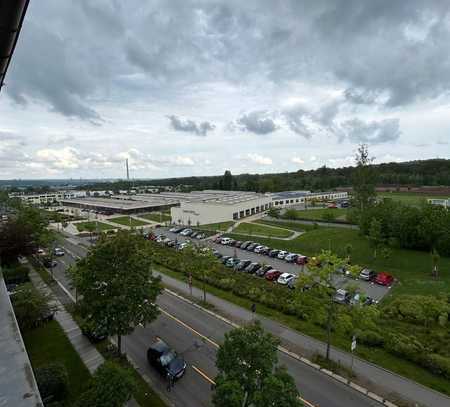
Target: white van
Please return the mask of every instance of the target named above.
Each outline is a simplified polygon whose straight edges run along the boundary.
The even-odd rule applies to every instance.
[[[228,245],[231,241],[233,239],[226,237],[225,237],[221,239],[220,243],[224,245]]]

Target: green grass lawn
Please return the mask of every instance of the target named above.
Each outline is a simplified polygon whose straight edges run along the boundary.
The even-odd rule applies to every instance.
[[[308,223],[301,223],[301,221],[295,221],[281,220],[277,221],[267,220],[264,219],[256,220],[255,223],[266,225],[274,226],[282,228],[286,228],[295,231],[303,232],[315,229],[315,225]],[[317,225],[316,228],[320,228],[324,226],[321,226]]]
[[[312,208],[305,210],[297,210],[295,211],[299,219],[322,221],[324,220],[323,215],[329,213],[335,216],[335,220],[340,221],[347,221],[347,209],[341,208],[329,208],[313,209]]]
[[[226,221],[228,222],[224,222],[209,224],[201,225],[196,229],[211,230],[215,231],[217,230],[221,231],[225,231],[236,222],[230,221]]]
[[[403,192],[381,192],[377,193],[377,197],[390,198],[397,201],[401,201],[402,203],[414,206],[418,206],[422,203],[426,202],[428,198],[429,199],[435,198],[438,199],[445,199],[450,197],[443,195],[430,195],[413,193]]]
[[[81,232],[90,231],[89,228],[92,227],[94,228],[94,232],[98,228],[99,231],[105,231],[109,230],[114,229],[114,227],[108,224],[98,221],[97,222],[93,221],[85,221],[87,222],[82,222],[74,224],[80,233]]]
[[[119,217],[109,218],[108,221],[119,224],[121,225],[134,227],[141,226],[149,225],[149,223],[127,216],[121,216]]]
[[[382,258],[373,259],[373,252],[366,238],[360,235],[358,230],[339,228],[322,227],[315,230],[311,230],[292,240],[281,241],[272,239],[258,238],[258,242],[269,246],[310,256],[318,254],[323,249],[330,249],[340,255],[345,257],[345,247],[349,242],[352,246],[352,263],[367,266],[379,272],[384,271],[391,273],[400,281],[395,284],[388,297],[400,294],[416,294],[431,295],[450,291],[450,258],[441,257],[440,266],[441,273],[439,279],[435,280],[430,276],[431,268],[431,259],[429,253],[420,251],[400,249],[393,249],[390,258],[386,259]],[[251,236],[234,235],[230,233],[230,237],[241,240],[245,239],[252,240]]]
[[[23,332],[23,338],[33,369],[41,367],[49,363],[56,362],[60,362],[66,367],[69,378],[69,392],[66,405],[71,405],[78,397],[83,392],[85,387],[90,379],[90,374],[60,326],[57,321],[51,321],[42,326],[32,330]]]
[[[275,237],[285,238],[289,237],[293,235],[293,231],[286,229],[282,229],[278,227],[273,227],[258,223],[240,223],[233,231],[233,233],[245,234],[260,235]]]
[[[162,214],[158,213],[154,212],[156,213],[152,213],[141,215],[138,216],[141,218],[148,219],[148,220],[156,222],[162,222],[171,221],[171,216],[167,214],[163,213]]]
[[[450,396],[450,390],[449,381],[439,376],[434,375],[426,369],[406,360],[402,359],[391,354],[381,348],[369,347],[359,344],[354,354],[366,360],[409,378],[421,384],[446,394]],[[293,316],[288,315],[258,303],[257,308],[257,313],[266,317],[277,321],[295,330],[325,342],[326,340],[326,330],[309,321],[305,321]],[[253,303],[251,300],[237,296],[231,292],[206,284],[205,287],[209,293],[246,309],[250,309]],[[347,338],[333,334],[331,341],[333,345],[346,351],[349,351],[351,343],[351,338]],[[187,283],[187,277],[181,273],[158,265],[158,270],[162,273]],[[194,278],[193,285],[198,288],[203,289],[203,282],[199,281]]]

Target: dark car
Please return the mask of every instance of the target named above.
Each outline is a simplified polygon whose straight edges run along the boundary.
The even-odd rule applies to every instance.
[[[252,243],[250,244],[246,247],[247,252],[248,251],[252,251],[260,244],[256,243]]]
[[[277,257],[279,252],[281,251],[277,249],[274,249],[269,252],[269,257],[275,258]]]
[[[240,259],[231,257],[231,258],[226,261],[225,266],[229,268],[234,268],[240,261]]]
[[[238,271],[245,269],[251,262],[251,260],[242,260],[237,264],[236,264],[234,268],[237,272]]]
[[[224,256],[221,258],[221,262],[224,264],[230,259],[233,257],[231,256]]]
[[[222,255],[219,251],[215,250],[213,250],[213,256],[214,256],[219,259],[220,257],[221,259]]]
[[[52,258],[45,258],[43,261],[44,266],[47,268],[52,268],[57,266],[57,262],[56,261],[51,259]]]
[[[256,263],[250,263],[244,270],[250,274],[254,274],[261,266],[260,264],[255,262]]]
[[[243,242],[241,241],[236,241],[234,245],[234,247],[239,248],[240,248]]]
[[[250,241],[246,241],[242,243],[240,247],[240,248],[245,250],[248,246],[249,245],[253,243]]]
[[[155,343],[150,346],[147,352],[147,361],[153,366],[165,377],[169,376],[175,379],[181,378],[185,372],[186,368],[186,364],[185,360],[169,347],[166,343],[159,339]]]
[[[262,277],[269,271],[273,269],[274,268],[270,265],[265,265],[263,266],[257,270],[255,274],[260,277]]]
[[[194,231],[190,236],[191,238],[195,238],[200,232],[196,231]]]

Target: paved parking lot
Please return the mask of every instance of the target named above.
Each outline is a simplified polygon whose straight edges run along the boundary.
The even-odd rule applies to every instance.
[[[268,264],[279,271],[291,273],[297,275],[302,272],[302,267],[296,264],[288,263],[283,260],[281,260],[264,255],[258,254],[237,248],[217,244],[209,240],[203,240],[191,239],[172,232],[165,228],[156,229],[156,234],[163,234],[169,238],[181,242],[188,240],[200,246],[208,246],[217,249],[222,255],[235,256],[242,260],[246,260],[246,259],[263,264]],[[334,283],[337,287],[345,287],[350,284],[355,284],[367,295],[378,301],[380,300],[389,292],[390,288],[389,288],[361,280],[355,280],[342,275],[336,275],[333,277]],[[307,271],[306,266],[303,271]]]

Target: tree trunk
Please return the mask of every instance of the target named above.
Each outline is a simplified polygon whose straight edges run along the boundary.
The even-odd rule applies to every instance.
[[[117,335],[117,340],[118,354],[121,355],[122,353],[122,340],[121,335]]]

